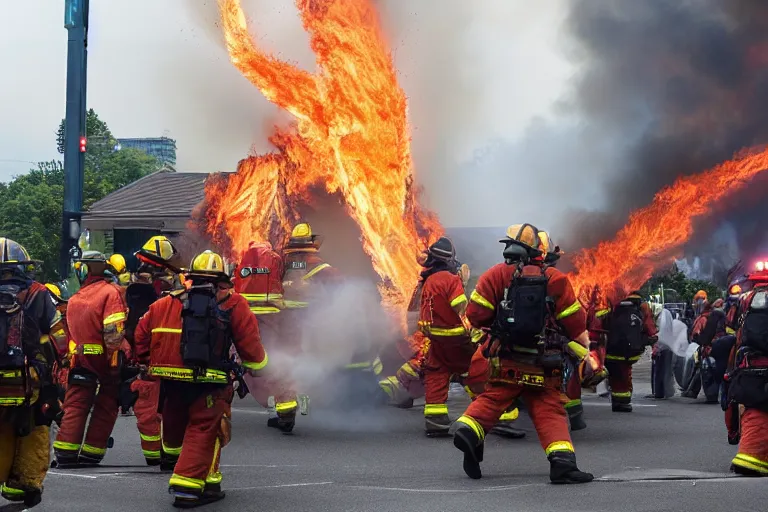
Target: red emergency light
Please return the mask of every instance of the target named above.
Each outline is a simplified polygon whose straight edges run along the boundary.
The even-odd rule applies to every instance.
[[[79,138],[79,150],[82,154],[86,152],[87,138],[83,136]]]

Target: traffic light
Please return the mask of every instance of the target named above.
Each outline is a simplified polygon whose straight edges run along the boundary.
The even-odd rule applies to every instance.
[[[87,139],[85,136],[81,136],[79,140],[79,149],[81,153],[85,153],[86,151]]]

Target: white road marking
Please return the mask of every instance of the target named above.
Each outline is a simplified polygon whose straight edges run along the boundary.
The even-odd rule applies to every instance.
[[[75,477],[78,478],[95,479],[99,478],[99,476],[87,475],[83,474],[69,473],[58,471],[50,471],[46,474],[52,475],[65,476]]]
[[[232,411],[235,411],[241,413],[253,414],[264,415],[269,414],[269,411],[265,410],[254,409],[246,408],[232,408]]]
[[[221,464],[220,467],[243,468],[255,467],[262,468],[271,468],[294,467],[299,467],[299,465],[285,465],[263,464],[246,464],[242,465],[234,464]]]
[[[314,486],[329,485],[335,483],[328,481],[326,482],[311,482],[303,483],[283,484],[260,486],[250,487],[226,488],[227,491],[232,490],[256,490],[274,488],[297,487],[310,486]]]
[[[594,406],[609,406],[613,405],[609,402],[607,403],[598,402],[586,401],[581,402],[585,405]],[[631,405],[634,407],[658,407],[658,405],[652,404],[644,404],[632,403]]]
[[[543,483],[533,483],[529,484],[509,485],[485,487],[474,489],[428,489],[406,488],[393,487],[373,486],[367,486],[345,485],[344,487],[352,489],[376,491],[390,491],[401,492],[424,493],[463,493],[490,492],[505,491],[527,487],[544,486],[549,484]]]

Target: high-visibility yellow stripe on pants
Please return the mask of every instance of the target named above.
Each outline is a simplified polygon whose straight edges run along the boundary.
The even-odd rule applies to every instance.
[[[297,400],[285,402],[280,403],[276,403],[275,407],[275,411],[279,414],[283,414],[293,412],[297,409],[298,405]]]
[[[169,486],[175,486],[192,489],[196,489],[203,490],[205,486],[205,481],[198,479],[190,478],[179,475],[174,473],[169,481]]]
[[[156,451],[150,450],[142,450],[143,454],[146,459],[159,459],[161,456],[161,451],[157,450]]]
[[[87,444],[82,444],[82,452],[92,455],[102,456],[106,454],[106,448],[100,448],[92,446]]]
[[[217,462],[219,456],[220,446],[220,441],[217,437],[215,444],[215,448],[211,465],[209,471],[209,473],[205,481],[208,484],[220,484],[223,478],[221,473],[218,469]]]
[[[82,446],[80,444],[72,443],[65,442],[56,440],[53,444],[53,448],[56,450],[71,451],[78,452]]]
[[[176,447],[169,447],[164,443],[163,442],[162,447],[163,452],[171,456],[176,457],[180,456],[182,450],[182,446]]]
[[[446,404],[426,404],[424,407],[424,416],[448,415],[448,408]]]
[[[757,458],[739,452],[732,461],[733,465],[768,475],[768,461],[763,461]]]
[[[140,432],[140,436],[142,440],[148,442],[152,442],[161,441],[161,435],[156,435],[154,436],[142,434]]]
[[[4,482],[0,488],[0,493],[4,496],[10,497],[14,498],[24,496],[25,492],[23,489],[9,487]]]
[[[500,416],[499,421],[513,421],[517,420],[519,416],[519,412],[517,408],[514,408],[513,410],[505,412]]]
[[[557,451],[574,452],[574,449],[572,443],[568,441],[557,441],[549,444],[545,450],[545,454],[548,456],[553,452]]]
[[[484,441],[485,433],[483,427],[473,418],[467,415],[463,415],[455,421],[462,424],[463,424],[471,428],[477,436],[480,441]]]
[[[581,399],[577,399],[573,400],[570,400],[563,406],[567,409],[577,406],[581,405],[582,403]]]

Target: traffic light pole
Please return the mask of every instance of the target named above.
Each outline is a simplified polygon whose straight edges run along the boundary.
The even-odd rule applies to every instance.
[[[63,214],[59,269],[60,279],[66,279],[70,270],[70,250],[76,246],[80,231],[81,212],[83,200],[84,165],[85,153],[81,149],[81,137],[86,137],[86,113],[87,45],[89,0],[65,0],[65,27],[68,32],[67,76],[64,163],[64,191]]]

